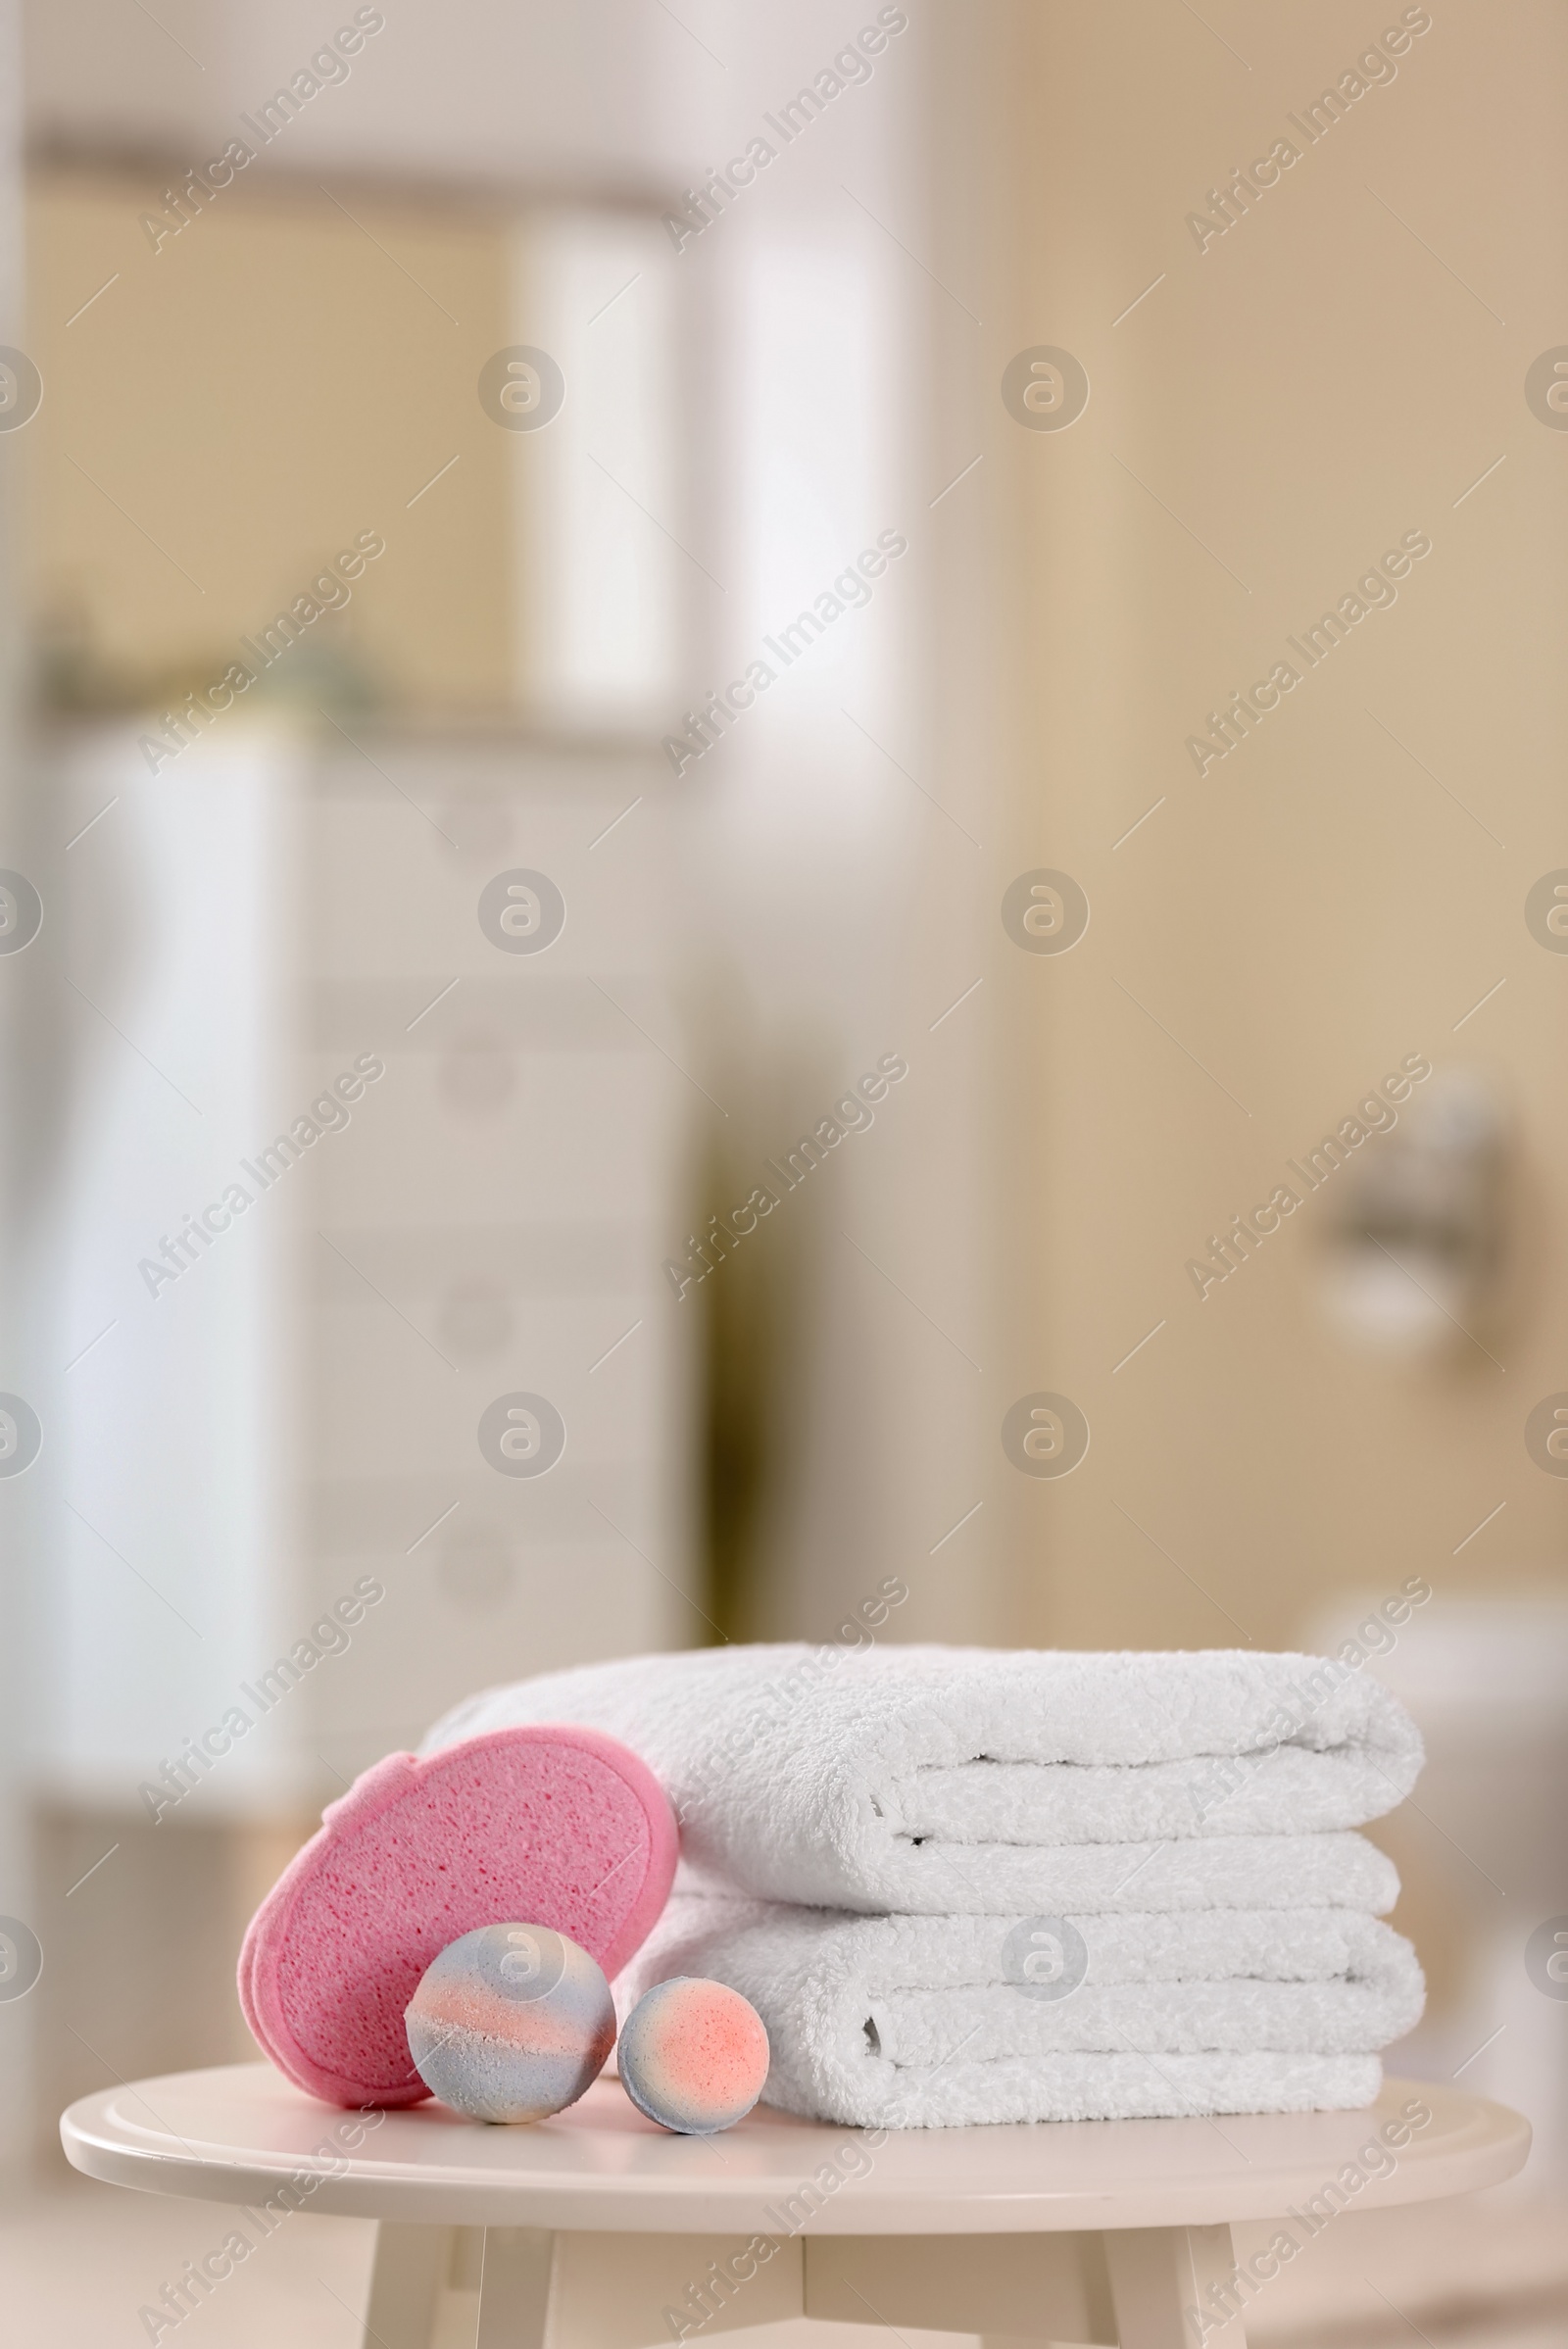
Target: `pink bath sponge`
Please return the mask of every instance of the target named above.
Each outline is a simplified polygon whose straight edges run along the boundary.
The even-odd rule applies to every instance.
[[[570,1937],[612,1977],[639,1947],[665,1905],[679,1840],[669,1802],[645,1763],[610,1737],[586,1728],[530,1726],[502,1730],[465,1741],[423,1761],[400,1752],[371,1767],[324,1815],[322,1827],[286,1869],[249,1926],[239,1962],[239,1995],[247,2023],[264,2051],[299,2087],[344,2106],[403,2106],[431,2093],[410,2061],[403,2014],[428,1965],[451,1942],[479,1927],[523,1917]]]

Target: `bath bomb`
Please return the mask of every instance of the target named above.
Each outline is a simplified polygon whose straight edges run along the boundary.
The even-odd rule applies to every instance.
[[[621,2030],[617,2060],[621,2080],[634,2104],[650,2119],[679,2133],[710,2134],[733,2126],[751,2110],[762,2092],[769,2067],[769,2042],[761,2019],[744,1996],[715,1981],[679,1977],[653,1987],[638,2001]]]
[[[577,2100],[601,2071],[615,2040],[615,2017],[608,1981],[598,1964],[575,1942],[544,1926],[496,1924],[466,1933],[443,1950],[426,1970],[404,2015],[409,2048],[423,2083],[446,2103],[471,2118],[493,2123],[527,2123],[549,2116]]]
[[[411,2060],[404,2012],[431,1961],[459,1937],[501,1919],[530,1920],[571,1938],[612,1977],[639,1947],[664,1906],[675,1865],[678,1835],[670,1805],[645,1763],[615,1739],[587,1728],[527,1726],[487,1733],[421,1759],[399,1752],[374,1765],[324,1814],[322,1828],[291,1862],[250,1924],[240,1960],[239,1989],[246,2020],[263,2049],[289,2079],[309,2093],[345,2106],[404,2106],[431,2093]]]

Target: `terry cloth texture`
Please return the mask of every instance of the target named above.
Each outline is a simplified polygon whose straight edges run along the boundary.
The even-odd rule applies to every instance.
[[[625,1741],[660,1777],[682,1824],[683,1883],[729,1886],[762,1898],[871,1913],[1009,1915],[1138,1908],[1332,1906],[1385,1909],[1396,1888],[1392,1867],[1348,1830],[1391,1810],[1411,1788],[1423,1759],[1419,1735],[1400,1705],[1365,1674],[1320,1657],[1237,1651],[1107,1654],[918,1647],[819,1648],[778,1645],[703,1650],[582,1667],[489,1690],[460,1705],[429,1733],[423,1751],[513,1724],[584,1723]]]
[[[1356,2107],[1378,2092],[1381,2049],[1419,2018],[1424,1988],[1412,1950],[1378,1920],[1398,1892],[1392,1863],[1355,1830],[1403,1799],[1422,1765],[1421,1741],[1406,1713],[1378,1684],[1340,1660],[1245,1652],[1104,1654],[791,1645],[724,1648],[579,1668],[475,1696],[436,1726],[425,1750],[508,1725],[580,1722],[622,1740],[660,1776],[683,1828],[673,1901],[622,1986],[623,1999],[677,1974],[723,1982],[758,2008],[772,2043],[767,2102],[853,2126],[918,2127]]]
[[[918,2127],[1352,2107],[1374,2098],[1382,2076],[1377,2050],[1415,2025],[1424,2000],[1421,1972],[1409,1943],[1368,1915],[1313,1908],[1072,1916],[1063,1921],[1080,1937],[1088,1971],[1066,1996],[1027,1981],[1021,1960],[1034,1920],[992,1917],[872,1917],[679,1894],[617,1987],[617,2000],[630,2005],[643,1986],[678,1974],[723,1981],[758,2008],[772,2046],[767,2102],[789,2111],[857,2126]]]

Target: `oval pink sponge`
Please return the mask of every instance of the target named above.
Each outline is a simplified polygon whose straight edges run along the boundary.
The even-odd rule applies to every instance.
[[[410,2060],[403,2014],[427,1968],[449,1943],[482,1926],[523,1917],[570,1937],[612,1977],[639,1947],[665,1905],[679,1840],[669,1803],[647,1765],[615,1739],[588,1728],[528,1726],[492,1732],[424,1759],[399,1752],[374,1765],[323,1816],[322,1827],[285,1870],[248,1928],[239,1963],[239,1994],[247,2023],[264,2051],[299,2087],[346,2107],[411,2105],[431,2093]]]
[[[742,1995],[721,1982],[679,1976],[649,1989],[633,2008],[620,2032],[616,2059],[622,2083],[634,2104],[650,2119],[679,2133],[710,2134],[733,2127],[757,2102],[765,2084],[770,2061],[767,2031],[756,2010]]]

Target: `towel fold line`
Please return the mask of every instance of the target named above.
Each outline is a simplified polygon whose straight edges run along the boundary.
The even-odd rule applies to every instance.
[[[1190,2111],[1295,2109],[1374,2095],[1382,2075],[1377,2050],[1415,2025],[1425,1989],[1411,1945],[1371,1916],[1320,1911],[1083,1916],[1054,1920],[1045,1979],[1030,1979],[1033,1919],[869,1917],[700,1896],[678,1897],[615,1989],[623,2010],[653,1982],[690,1973],[725,1982],[753,2002],[768,2031],[772,2055],[767,2100],[783,2109],[864,2126],[952,2126]]]
[[[1056,1907],[1104,1908],[1118,1897],[1113,1868],[1159,1867],[1159,1900],[1243,1904],[1250,1876],[1263,1885],[1252,1906],[1287,1901],[1293,1855],[1261,1848],[1288,1841],[1317,1873],[1296,1898],[1386,1909],[1396,1888],[1392,1868],[1350,1833],[1403,1799],[1422,1763],[1421,1741],[1403,1707],[1364,1674],[1330,1659],[1226,1651],[1109,1655],[920,1647],[819,1650],[796,1644],[688,1651],[576,1668],[480,1693],[438,1722],[423,1750],[517,1722],[585,1722],[622,1739],[655,1768],[678,1811],[690,1878],[731,1882],[758,1896],[878,1913],[1010,1912]]]

